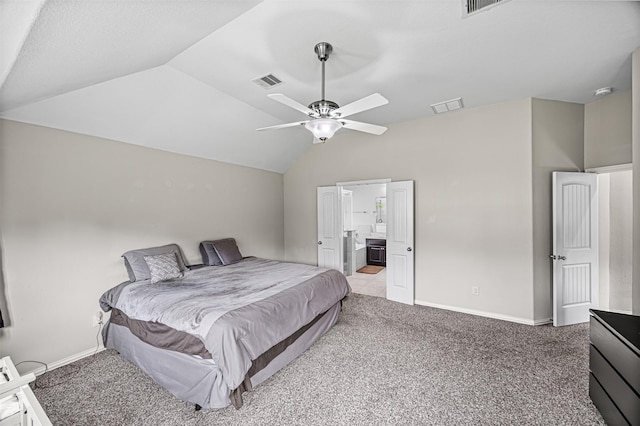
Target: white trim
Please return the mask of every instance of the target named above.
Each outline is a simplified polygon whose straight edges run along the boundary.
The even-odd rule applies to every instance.
[[[84,358],[88,357],[105,350],[104,346],[100,346],[96,352],[96,348],[89,349],[75,354],[54,362],[46,364],[48,365],[45,371],[45,366],[41,366],[33,370],[29,371],[29,373],[33,373],[37,376],[44,374],[46,370],[47,372],[63,366],[67,365]]]
[[[353,186],[360,185],[381,184],[385,184],[391,182],[391,178],[385,178],[383,179],[364,180],[356,181],[342,182],[338,182],[337,181],[336,186]]]
[[[553,323],[551,318],[539,320],[534,320],[489,312],[470,309],[457,307],[438,304],[423,301],[415,300],[416,305],[426,306],[441,309],[453,311],[468,314],[495,319],[533,326]]]
[[[630,310],[613,309],[607,308],[606,311],[608,312],[624,314],[629,315],[633,315],[632,311]]]
[[[616,172],[623,171],[628,171],[633,170],[632,163],[625,163],[627,164],[622,164],[609,166],[605,166],[586,169],[585,172],[590,173],[596,173],[596,174]]]

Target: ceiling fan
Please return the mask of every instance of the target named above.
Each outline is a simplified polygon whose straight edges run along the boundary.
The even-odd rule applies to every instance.
[[[387,104],[388,100],[378,93],[373,94],[341,107],[336,103],[325,99],[325,63],[334,49],[328,42],[321,42],[315,45],[314,50],[322,64],[322,79],[321,100],[313,102],[307,107],[283,94],[269,94],[268,97],[307,115],[311,119],[261,128],[255,130],[270,130],[304,125],[306,129],[312,132],[315,138],[313,143],[321,143],[332,137],[336,131],[343,127],[349,129],[379,135],[383,134],[387,129],[386,127],[352,120],[346,120],[345,117]]]

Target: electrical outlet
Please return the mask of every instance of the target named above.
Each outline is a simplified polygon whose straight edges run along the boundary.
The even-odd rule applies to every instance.
[[[472,289],[472,295],[477,296],[479,296],[479,287],[477,286],[473,286]]]
[[[92,317],[92,325],[93,327],[97,327],[103,324],[103,312],[101,311],[96,311]]]

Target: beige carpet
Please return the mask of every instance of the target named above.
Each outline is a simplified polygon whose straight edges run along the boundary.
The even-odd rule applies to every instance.
[[[385,269],[383,266],[367,265],[357,270],[356,272],[360,273],[369,274],[376,274],[380,272]]]

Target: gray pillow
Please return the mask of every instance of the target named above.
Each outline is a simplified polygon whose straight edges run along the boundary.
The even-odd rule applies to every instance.
[[[177,244],[170,244],[164,246],[154,247],[143,249],[132,250],[125,253],[122,256],[131,282],[150,279],[150,270],[143,256],[148,256],[169,253],[175,253],[177,263],[180,271],[183,272],[186,268],[186,264],[180,248]]]
[[[172,252],[173,253],[168,253],[156,255],[152,255],[144,256],[144,259],[148,266],[150,273],[150,280],[152,284],[162,281],[183,277],[183,273],[179,268],[176,254]]]
[[[218,256],[213,245],[215,241],[202,241],[199,246],[202,257],[202,263],[205,265],[214,266],[218,266],[222,265],[222,262]]]
[[[243,258],[237,246],[235,239],[231,238],[219,240],[213,242],[213,246],[223,266],[239,262]]]

